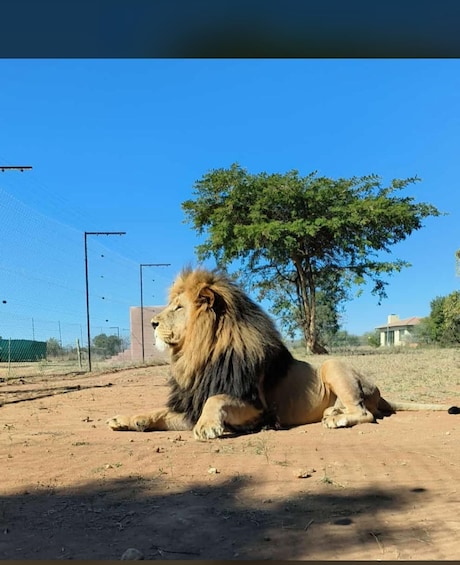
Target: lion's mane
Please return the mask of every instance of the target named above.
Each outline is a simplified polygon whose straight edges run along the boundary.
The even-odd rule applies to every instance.
[[[270,317],[223,273],[216,271],[184,269],[176,280],[170,291],[170,300],[181,294],[189,301],[191,309],[185,336],[180,347],[173,351],[171,362],[171,390],[167,406],[172,410],[185,413],[193,425],[198,421],[204,404],[209,397],[218,394],[227,394],[247,402],[264,411],[258,426],[275,425],[270,407],[266,406],[265,393],[285,376],[294,358],[283,343],[279,333]],[[208,304],[211,296],[212,306]]]

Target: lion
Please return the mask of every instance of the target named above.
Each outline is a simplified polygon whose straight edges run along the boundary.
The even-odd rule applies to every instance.
[[[392,403],[383,398],[378,387],[347,364],[331,357],[315,369],[310,363],[295,359],[282,340],[281,336],[270,316],[222,271],[185,268],[177,277],[171,288],[167,307],[152,319],[156,346],[169,348],[171,361],[170,392],[167,406],[152,412],[132,416],[118,415],[106,421],[111,429],[139,431],[192,430],[195,440],[217,439],[227,433],[246,433],[259,431],[264,428],[279,429],[320,422],[327,428],[344,428],[375,421],[399,410],[448,410],[447,406],[409,403]]]

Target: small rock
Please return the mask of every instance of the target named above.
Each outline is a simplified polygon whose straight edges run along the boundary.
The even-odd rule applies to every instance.
[[[307,470],[303,469],[301,469],[295,474],[296,478],[310,478],[315,471],[314,469]]]
[[[125,551],[121,557],[121,560],[143,560],[144,556],[142,552],[135,548],[130,548]]]
[[[214,467],[209,467],[208,472],[210,474],[217,474],[220,472]]]

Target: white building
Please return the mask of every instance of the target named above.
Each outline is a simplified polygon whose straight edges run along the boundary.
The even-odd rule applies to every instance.
[[[412,317],[400,320],[398,315],[392,314],[388,316],[387,323],[376,328],[380,333],[380,346],[403,346],[412,343],[414,326],[420,323],[422,318],[418,317]]]

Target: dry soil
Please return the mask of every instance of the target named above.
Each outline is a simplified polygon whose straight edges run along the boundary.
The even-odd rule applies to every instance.
[[[203,442],[194,441],[190,432],[116,433],[107,428],[104,420],[118,413],[133,413],[163,404],[167,396],[167,366],[125,370],[106,374],[14,379],[0,383],[0,450],[1,472],[0,505],[0,559],[119,559],[127,548],[137,548],[146,559],[326,559],[367,560],[460,559],[460,417],[442,412],[400,412],[375,424],[360,425],[350,429],[329,430],[316,423],[285,431],[270,431]],[[459,404],[460,389],[458,378],[437,396],[443,401]],[[432,402],[434,395],[429,378],[423,388]],[[458,374],[458,357],[453,357],[451,369]]]

